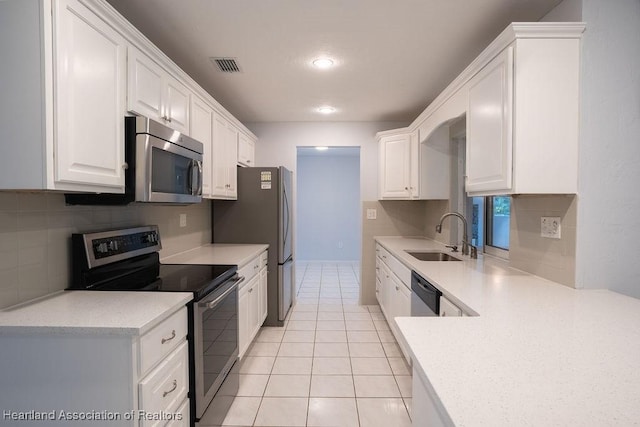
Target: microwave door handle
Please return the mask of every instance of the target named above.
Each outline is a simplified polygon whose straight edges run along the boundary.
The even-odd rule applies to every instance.
[[[197,173],[196,164],[195,166],[196,161],[192,159],[190,162],[189,167],[189,191],[190,195],[194,196],[196,192],[197,188]]]
[[[197,171],[198,175],[198,183],[197,190],[195,195],[197,196],[201,196],[202,195],[203,185],[203,177],[202,162],[196,160]]]

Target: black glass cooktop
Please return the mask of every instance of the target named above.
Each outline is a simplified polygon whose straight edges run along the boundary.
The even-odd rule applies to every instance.
[[[166,291],[193,292],[196,296],[195,300],[206,295],[233,276],[237,270],[236,265],[193,265],[171,264],[161,264],[158,278],[161,282],[158,290]]]
[[[209,265],[177,264],[156,264],[135,271],[131,271],[127,274],[111,278],[90,288],[96,290],[156,291],[165,292],[190,292],[194,294],[194,299],[199,300],[232,277],[237,272],[237,265]]]

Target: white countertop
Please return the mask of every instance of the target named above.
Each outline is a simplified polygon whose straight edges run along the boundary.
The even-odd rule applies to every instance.
[[[0,335],[18,333],[104,334],[119,335],[140,335],[151,329],[169,315],[186,305],[193,297],[192,293],[176,292],[141,292],[119,291],[61,291],[18,305],[0,310]]]
[[[223,264],[236,265],[240,268],[248,263],[254,258],[264,251],[268,249],[269,245],[265,244],[214,244],[206,245],[161,259],[161,262],[167,264],[171,263],[178,264]]]
[[[417,272],[441,290],[444,295],[474,317],[397,318],[398,327],[409,345],[418,374],[431,386],[456,426],[570,425],[640,425],[640,300],[605,290],[576,290],[508,267],[505,262],[488,257],[472,260],[467,257],[461,262],[424,262],[411,257],[404,250],[437,250],[449,252],[441,243],[423,239],[381,237],[375,239],[408,267]]]

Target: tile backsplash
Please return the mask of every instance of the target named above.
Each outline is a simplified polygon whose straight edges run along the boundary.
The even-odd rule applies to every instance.
[[[375,243],[373,239],[376,236],[411,236],[431,238],[449,244],[449,233],[448,224],[444,226],[442,234],[435,234],[435,227],[441,215],[446,212],[449,205],[448,200],[425,201],[379,201],[363,201],[362,206],[362,249],[361,278],[362,288],[361,303],[366,304],[376,304],[375,289]],[[377,220],[367,220],[366,215],[367,209],[377,209]]]
[[[513,196],[510,229],[510,240],[509,263],[513,267],[571,287],[575,287],[576,245],[577,231],[577,195],[534,195],[532,196]],[[561,217],[561,239],[552,239],[541,237],[541,220],[542,216]]]
[[[66,288],[70,284],[71,252],[70,238],[72,233],[96,231],[106,229],[152,224],[159,225],[163,248],[160,255],[167,256],[211,242],[211,204],[208,200],[199,204],[184,206],[133,204],[126,206],[67,206],[64,202],[64,195],[57,193],[27,192],[0,192],[0,308],[5,307]],[[187,214],[187,227],[179,227],[179,214]]]

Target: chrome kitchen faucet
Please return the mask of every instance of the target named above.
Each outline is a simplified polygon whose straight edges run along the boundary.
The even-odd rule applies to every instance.
[[[449,216],[455,216],[461,219],[464,227],[462,243],[462,255],[470,255],[472,259],[477,259],[477,248],[469,243],[468,236],[467,221],[463,215],[459,213],[455,212],[448,212],[441,216],[438,226],[436,225],[436,233],[442,233],[442,224],[445,218]]]

